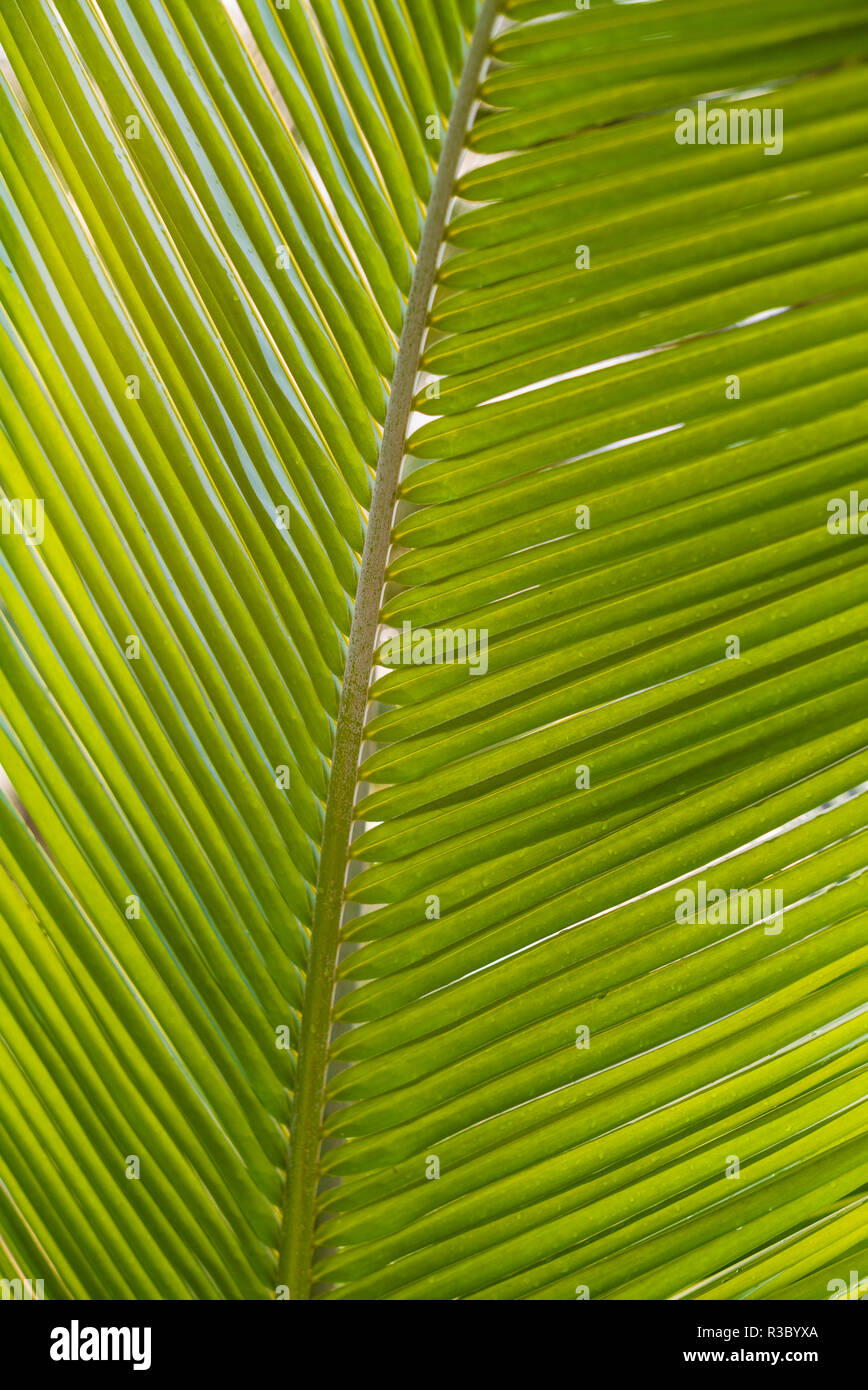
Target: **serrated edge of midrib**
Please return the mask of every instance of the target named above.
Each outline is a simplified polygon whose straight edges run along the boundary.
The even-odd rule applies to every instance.
[[[322,1128],[336,969],[357,775],[395,502],[432,291],[458,166],[500,0],[483,0],[450,117],[430,200],[411,285],[374,482],[337,723],[311,934],[311,950],[303,1008],[291,1133],[292,1137],[276,1282],[288,1287],[291,1299],[310,1298]]]

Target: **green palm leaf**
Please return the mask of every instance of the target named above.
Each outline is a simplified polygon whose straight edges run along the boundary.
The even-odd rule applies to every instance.
[[[48,1298],[823,1299],[836,1296],[866,1250],[866,861],[868,556],[858,506],[866,484],[865,18],[858,0],[691,1],[437,0],[5,0],[0,7],[0,426],[0,965],[0,1263],[4,1277],[43,1278]],[[725,141],[675,139],[722,109]]]

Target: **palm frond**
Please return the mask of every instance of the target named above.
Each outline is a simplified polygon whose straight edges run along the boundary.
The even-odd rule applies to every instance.
[[[865,1245],[866,924],[868,568],[857,503],[866,485],[865,18],[858,0],[565,5],[562,0],[225,0],[9,0],[0,7],[0,316],[0,499],[44,501],[44,540],[4,527],[0,573],[0,1038],[0,1249],[56,1298],[824,1299]],[[750,113],[735,142],[681,145],[675,132],[710,109]]]

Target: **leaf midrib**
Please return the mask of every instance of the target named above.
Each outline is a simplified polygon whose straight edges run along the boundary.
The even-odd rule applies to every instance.
[[[316,1205],[329,1046],[340,931],[357,774],[394,508],[432,292],[457,171],[499,0],[483,0],[448,125],[413,274],[378,460],[359,577],[335,738],[312,925],[311,950],[303,1008],[291,1133],[292,1137],[277,1274],[277,1283],[288,1286],[291,1299],[308,1299],[311,1292]]]

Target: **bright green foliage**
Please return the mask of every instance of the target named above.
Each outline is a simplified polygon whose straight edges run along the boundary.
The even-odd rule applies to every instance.
[[[51,1298],[282,1298],[277,1251],[294,1243],[286,1186],[295,1075],[319,1064],[297,1051],[330,767],[369,506],[404,314],[439,153],[477,19],[489,48],[444,238],[399,490],[359,772],[341,955],[317,989],[335,994],[321,1154],[316,1261],[293,1296],[368,1298],[824,1298],[868,1250],[866,799],[868,783],[868,544],[850,495],[867,499],[866,17],[862,0],[591,0],[502,0],[497,17],[471,0],[3,0],[0,4],[0,500],[44,498],[45,539],[36,546],[5,525],[0,547],[0,1053],[0,1274],[43,1278]],[[677,114],[698,103],[757,111],[783,143],[679,144]],[[683,921],[677,893],[702,887],[782,893],[782,914],[759,921]],[[485,635],[485,661],[399,666],[390,638],[420,629]]]

